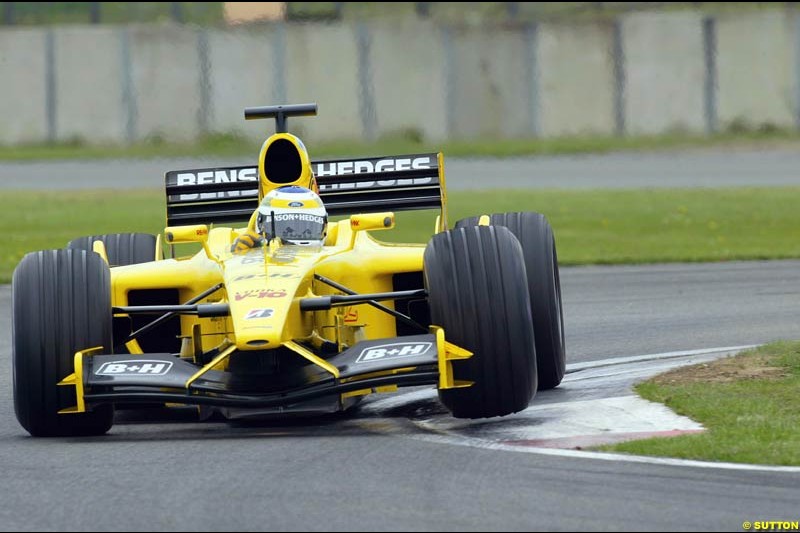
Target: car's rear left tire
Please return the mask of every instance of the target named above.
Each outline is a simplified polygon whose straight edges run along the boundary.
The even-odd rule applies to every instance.
[[[59,410],[76,406],[75,387],[56,385],[74,371],[73,360],[76,351],[99,346],[109,351],[112,346],[110,278],[109,268],[99,255],[82,250],[62,249],[28,253],[15,269],[12,282],[12,353],[15,413],[20,424],[34,437],[102,435],[109,430],[113,422],[113,404],[104,404],[84,413],[58,414]]]
[[[157,240],[155,235],[144,233],[120,233],[114,234],[93,235],[81,237],[71,240],[66,247],[72,249],[92,251],[94,240],[103,241],[110,266],[124,266],[154,261],[156,252],[156,244]]]
[[[446,231],[435,235],[428,244],[424,253],[424,273],[432,323],[443,328],[447,340],[474,353],[469,359],[452,362],[455,379],[475,382],[464,388],[440,389],[439,398],[455,417],[474,418],[501,416],[525,409],[537,390],[537,372],[534,336],[528,292],[518,288],[526,286],[526,271],[521,246],[509,229],[498,226],[472,226]]]

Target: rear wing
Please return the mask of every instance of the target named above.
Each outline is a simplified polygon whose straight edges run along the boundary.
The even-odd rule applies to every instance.
[[[446,200],[442,154],[429,153],[412,155],[372,158],[324,160],[311,163],[321,197],[330,216],[375,212],[427,209],[441,209],[441,223],[446,222]],[[166,189],[167,225],[216,224],[228,224],[247,222],[258,205],[258,168],[254,166],[231,167],[173,171],[165,174]]]

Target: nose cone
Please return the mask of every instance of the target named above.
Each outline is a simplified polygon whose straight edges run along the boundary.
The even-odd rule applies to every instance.
[[[307,266],[292,256],[264,257],[264,249],[258,248],[226,261],[225,282],[237,348],[243,350],[273,349],[292,336],[302,334],[305,326],[298,305],[294,305],[294,299],[301,287]],[[295,247],[287,247],[288,251],[293,251]]]

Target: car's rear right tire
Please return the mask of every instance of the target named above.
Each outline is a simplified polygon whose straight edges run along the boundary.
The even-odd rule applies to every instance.
[[[438,233],[430,240],[424,253],[424,273],[432,323],[444,328],[446,340],[473,352],[473,357],[453,362],[454,379],[475,382],[469,387],[439,390],[440,399],[456,418],[480,418],[506,415],[526,408],[537,390],[537,368],[533,328],[524,261],[521,246],[510,230],[500,226],[471,226]]]
[[[66,247],[72,249],[92,251],[94,241],[99,240],[104,243],[110,266],[124,266],[154,261],[156,252],[156,235],[144,233],[121,233],[115,234],[94,235],[81,237],[71,240]]]
[[[32,435],[38,437],[99,435],[106,433],[113,424],[113,408],[111,404],[100,405],[85,413],[59,414],[59,410],[76,406],[75,387],[56,385],[64,378],[73,373],[75,351],[101,346],[107,354],[112,347],[110,276],[109,268],[99,255],[82,250],[62,249],[28,253],[15,269],[12,282],[12,353],[15,413],[20,424]]]

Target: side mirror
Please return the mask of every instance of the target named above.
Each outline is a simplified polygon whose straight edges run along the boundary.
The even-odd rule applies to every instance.
[[[394,228],[395,222],[394,212],[384,212],[382,213],[358,214],[350,216],[350,225],[353,232],[372,230],[381,230]]]
[[[213,256],[208,245],[208,226],[204,224],[200,225],[174,226],[165,228],[164,233],[166,243],[172,245],[176,244],[195,243],[200,243],[205,251],[207,257],[217,263],[217,258]]]
[[[168,244],[179,244],[196,242],[203,243],[207,243],[208,239],[208,229],[207,225],[190,225],[186,226],[174,226],[165,228],[165,239]]]
[[[350,248],[354,247],[358,232],[373,230],[382,230],[394,228],[395,222],[394,212],[381,212],[383,213],[357,214],[350,216],[350,225],[352,233],[350,244]]]

